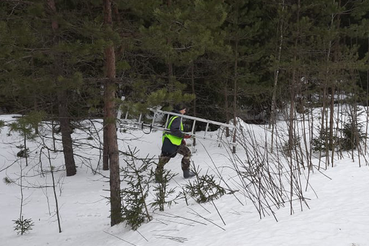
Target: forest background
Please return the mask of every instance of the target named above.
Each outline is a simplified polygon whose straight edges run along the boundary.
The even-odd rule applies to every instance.
[[[115,129],[116,110],[118,106],[133,113],[145,112],[149,106],[170,110],[178,102],[187,102],[190,115],[225,122],[237,122],[238,117],[248,123],[269,124],[273,130],[276,120],[282,117],[289,122],[288,147],[292,149],[296,142],[295,129],[295,113],[307,114],[315,107],[322,107],[321,117],[317,120],[323,143],[319,146],[326,151],[326,165],[333,161],[328,152],[336,147],[335,105],[349,104],[352,108],[347,126],[352,132],[351,144],[360,138],[358,134],[357,105],[368,105],[369,81],[369,2],[364,0],[261,0],[257,1],[237,0],[147,0],[143,1],[129,0],[75,0],[1,0],[0,5],[0,108],[3,113],[17,113],[25,116],[17,127],[25,133],[27,125],[32,125],[32,131],[37,132],[37,123],[47,119],[55,119],[60,128],[67,176],[72,176],[76,173],[71,134],[78,121],[99,117],[104,118],[104,169],[110,169],[111,201],[111,225],[121,222],[119,174],[119,159]]]

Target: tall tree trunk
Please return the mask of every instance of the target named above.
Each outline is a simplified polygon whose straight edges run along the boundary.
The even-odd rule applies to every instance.
[[[114,226],[122,221],[121,207],[120,184],[119,152],[117,140],[116,125],[115,95],[116,91],[115,86],[115,79],[116,75],[114,44],[106,48],[104,52],[105,56],[105,64],[106,74],[104,98],[105,107],[104,119],[106,130],[103,132],[107,135],[104,138],[108,143],[106,147],[108,147],[108,154],[110,162],[110,194],[111,216],[111,226]],[[112,29],[112,4],[111,0],[104,0],[104,24],[106,29]]]
[[[292,200],[293,202],[293,194],[294,194],[293,190],[294,188],[293,181],[295,177],[294,173],[297,166],[298,173],[300,173],[298,157],[296,147],[297,149],[297,138],[295,132],[295,123],[294,119],[295,109],[295,103],[298,85],[300,76],[299,77],[298,70],[295,64],[297,64],[299,56],[297,51],[299,43],[300,29],[299,25],[300,19],[300,12],[301,4],[300,0],[297,0],[296,18],[297,26],[297,34],[294,43],[293,66],[290,90],[291,101],[290,106],[289,116],[288,137],[289,137],[288,144],[288,152],[290,160],[289,159],[290,175],[290,214],[294,214]],[[295,158],[293,158],[293,152],[295,152]],[[294,166],[294,161],[295,159],[296,166]]]
[[[369,135],[368,134],[369,122],[369,107],[368,109],[369,101],[369,70],[367,70],[366,73],[366,107],[366,125],[365,136]],[[367,138],[365,138],[364,141],[364,155],[368,154],[367,153]],[[367,50],[368,48],[367,52],[369,52],[369,36],[367,39]]]
[[[328,45],[328,49],[326,57],[326,67],[324,83],[323,103],[322,124],[322,129],[324,129],[323,133],[325,134],[326,161],[325,168],[327,168],[330,164],[331,159],[329,158],[330,150],[333,146],[329,145],[333,142],[333,129],[331,129],[328,137],[328,117],[325,123],[325,121],[327,104],[328,102],[328,98],[329,88],[331,88],[333,94],[334,87],[333,84],[335,82],[330,83],[330,76],[331,72],[329,68],[330,61],[331,61],[332,48],[334,41],[330,40]],[[331,16],[331,24],[330,29],[334,28],[334,25],[335,17],[333,13]],[[332,103],[331,102],[329,106],[331,110],[334,110]],[[332,156],[334,152],[332,148]],[[332,140],[331,137],[331,131],[332,133]],[[334,100],[333,97],[332,100]],[[333,161],[333,156],[332,159]]]
[[[334,102],[335,92],[335,88],[334,81],[331,86],[331,97],[330,108],[330,112],[329,131],[329,146],[332,150],[331,155],[331,164],[333,168],[334,160],[335,145],[333,133],[334,129]]]
[[[280,20],[279,26],[280,36],[279,40],[278,51],[277,60],[278,64],[277,68],[274,73],[274,81],[272,98],[271,113],[271,117],[269,125],[269,128],[272,127],[271,142],[271,152],[273,152],[274,133],[276,120],[276,97],[278,82],[280,70],[280,66],[282,50],[284,38],[284,30],[283,32],[284,24],[284,16],[282,16]],[[284,0],[282,0],[282,13],[283,15],[285,9],[285,5]]]
[[[56,82],[60,88],[57,93],[60,126],[62,138],[62,142],[64,158],[66,169],[66,175],[71,176],[75,175],[77,171],[74,158],[72,136],[71,138],[72,131],[70,125],[70,120],[69,116],[67,96],[67,92],[60,83],[62,82]],[[56,14],[56,6],[54,0],[47,0],[47,5],[52,17],[51,26],[53,31],[55,32],[58,30],[59,26],[55,16]],[[56,53],[55,70],[55,77],[62,75],[63,71],[60,71],[60,65],[62,64],[60,56]]]
[[[168,58],[168,64],[167,62],[168,70],[168,83],[171,84],[173,80],[173,74],[174,76],[173,68],[173,64],[170,60],[170,56],[168,52],[167,60]],[[166,2],[168,8],[172,6],[172,2],[171,0],[167,0],[167,4]],[[168,36],[167,41],[168,47],[172,45],[171,41],[172,41]]]
[[[238,78],[238,50],[239,40],[236,40],[235,45],[235,52],[234,71],[234,84],[233,105],[233,110],[234,126],[235,126],[233,134],[233,143],[236,143],[237,125],[237,96]],[[234,144],[232,148],[232,153],[236,153],[236,148]]]
[[[69,114],[67,104],[67,94],[65,90],[62,90],[58,92],[59,109],[59,117],[62,139],[63,151],[66,169],[66,174],[67,176],[71,176],[75,175],[77,171],[74,158],[73,147],[72,136],[71,138],[72,130],[70,124]]]
[[[230,119],[229,113],[229,109],[228,94],[228,84],[226,79],[224,89],[224,109],[226,118],[226,122],[229,123]],[[228,127],[226,129],[226,137],[229,137],[230,135],[230,131]],[[228,76],[227,77],[228,79]]]
[[[290,212],[291,216],[294,212],[293,207],[293,197],[294,191],[293,193],[294,171],[295,169],[293,163],[294,163],[293,156],[293,150],[295,145],[294,126],[294,116],[295,110],[294,112],[295,104],[295,94],[296,72],[296,68],[294,68],[292,74],[290,89],[291,102],[290,105],[289,113],[288,140],[288,149],[290,173]]]
[[[109,151],[108,140],[107,135],[108,137],[107,130],[107,122],[105,117],[104,116],[103,123],[103,170],[109,170]],[[107,84],[108,83],[104,82],[104,88],[107,88]],[[104,107],[104,112],[107,112],[106,105]],[[104,93],[104,98],[106,98],[106,96]],[[104,92],[105,93],[107,90],[104,91]]]
[[[336,81],[333,80],[330,84],[331,90],[331,97],[330,112],[330,116],[329,129],[330,127],[329,134],[329,145],[332,150],[331,153],[331,164],[333,168],[334,163],[335,143],[333,134],[334,130],[334,109],[335,111],[334,105],[335,95],[336,85]],[[335,49],[333,50],[334,54],[332,58],[334,62],[338,62],[338,56],[337,58],[339,47],[339,41],[337,40],[334,45]],[[339,12],[337,15],[336,24],[336,28],[340,30],[341,15]],[[338,6],[341,7],[341,1],[338,1]],[[328,69],[327,73],[327,77],[329,72],[330,75],[331,73]]]

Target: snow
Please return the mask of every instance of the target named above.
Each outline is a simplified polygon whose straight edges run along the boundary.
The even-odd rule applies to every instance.
[[[0,154],[1,159],[0,164],[0,209],[1,213],[0,228],[0,245],[13,246],[25,245],[30,246],[56,245],[61,246],[77,245],[81,246],[102,245],[107,246],[144,245],[189,245],[193,246],[216,245],[263,245],[267,246],[296,245],[309,245],[362,246],[369,245],[369,168],[362,159],[360,168],[357,155],[353,160],[347,152],[342,159],[335,158],[334,167],[314,171],[309,178],[310,185],[304,193],[308,205],[294,201],[292,215],[289,202],[279,209],[274,208],[277,220],[272,215],[260,216],[251,202],[239,192],[225,195],[211,203],[199,204],[190,199],[188,206],[183,199],[162,212],[149,208],[153,220],[142,225],[137,231],[133,231],[123,223],[110,227],[109,211],[110,207],[106,198],[109,194],[108,171],[101,170],[101,163],[96,174],[90,169],[96,169],[99,157],[98,150],[87,146],[76,150],[80,157],[76,158],[78,167],[77,176],[65,177],[62,154],[51,152],[52,165],[56,167],[55,171],[62,232],[58,233],[58,228],[50,171],[41,176],[39,159],[43,159],[43,170],[49,170],[46,150],[41,151],[39,139],[27,143],[31,151],[28,167],[25,167],[25,159],[15,157],[19,149],[15,147],[23,143],[23,137],[5,127],[1,129]],[[230,154],[226,146],[221,146],[215,141],[198,139],[196,150],[192,147],[194,163],[201,169],[201,173],[215,174],[220,172],[229,185],[233,185],[234,172],[230,160]],[[140,157],[152,156],[156,158],[160,151],[161,135],[159,131],[146,134],[139,130],[130,130],[126,132],[119,132],[119,145],[121,150],[138,147]],[[24,218],[32,219],[34,225],[32,230],[23,235],[18,235],[14,230],[14,220],[19,219],[20,207],[20,187],[15,184],[7,184],[3,181],[6,177],[18,183],[22,167],[22,173],[28,177],[23,179],[24,204],[23,209]],[[188,181],[181,177],[180,158],[179,154],[167,164],[166,168],[177,174],[170,182],[171,187],[176,187],[176,192],[181,192]],[[82,131],[75,131],[74,138],[97,145],[94,140],[81,140],[86,137]],[[267,131],[261,126],[248,126],[254,131],[256,136],[261,136]],[[9,122],[14,120],[13,115],[1,115],[0,120]],[[305,190],[306,177],[302,175],[301,179]],[[237,151],[242,155],[242,149],[238,147]]]

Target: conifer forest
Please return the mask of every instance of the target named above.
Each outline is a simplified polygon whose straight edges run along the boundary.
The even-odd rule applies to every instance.
[[[365,157],[369,117],[366,107],[369,103],[369,1],[365,0],[0,0],[0,113],[21,115],[18,125],[11,126],[25,135],[25,149],[27,135],[37,133],[39,123],[43,121],[53,122],[53,129],[59,133],[67,176],[74,176],[76,172],[74,149],[78,147],[71,135],[81,121],[98,118],[103,120],[102,159],[104,170],[110,170],[111,226],[122,222],[119,151],[116,126],[117,110],[128,111],[133,115],[148,112],[148,108],[159,108],[170,112],[176,104],[185,102],[188,115],[237,125],[238,121],[266,126],[272,133],[271,141],[280,144],[292,169],[310,169],[312,153],[318,153],[322,160],[320,168],[327,168],[345,151],[356,151]],[[286,141],[281,143],[277,125],[279,121],[286,121],[288,128]],[[300,188],[291,173],[291,192]],[[234,134],[234,142],[238,141],[245,132]],[[313,115],[314,109],[319,109],[320,116]]]

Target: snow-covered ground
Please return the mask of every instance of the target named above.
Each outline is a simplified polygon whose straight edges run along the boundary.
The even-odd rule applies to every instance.
[[[153,220],[145,223],[136,231],[130,230],[124,223],[110,228],[109,211],[110,207],[106,198],[109,194],[108,171],[103,171],[97,165],[100,153],[87,144],[76,149],[78,170],[77,175],[65,178],[62,153],[50,152],[52,165],[55,169],[56,190],[60,209],[61,225],[62,232],[58,233],[58,227],[50,171],[41,176],[40,159],[44,171],[50,170],[47,157],[48,153],[40,144],[39,140],[27,142],[30,151],[29,166],[25,167],[25,158],[17,158],[18,146],[23,143],[23,138],[16,131],[9,134],[9,130],[6,126],[1,130],[0,153],[0,209],[1,213],[0,228],[0,245],[9,246],[77,245],[82,246],[153,245],[189,245],[193,246],[216,245],[251,245],[255,246],[308,245],[360,246],[369,245],[369,167],[362,161],[360,168],[357,157],[353,160],[348,156],[335,162],[334,167],[312,173],[309,180],[311,185],[304,193],[308,206],[295,201],[292,216],[289,203],[280,209],[275,209],[277,221],[272,215],[267,215],[261,219],[253,204],[243,196],[241,191],[225,195],[211,203],[198,204],[193,200],[188,200],[188,206],[182,198],[162,212],[149,208]],[[199,140],[193,155],[193,162],[200,168],[202,173],[221,173],[223,178],[231,185],[234,172],[228,150],[214,141],[206,140]],[[161,135],[159,131],[146,134],[137,130],[119,133],[119,145],[122,150],[135,147],[139,149],[139,156],[156,156],[160,153]],[[23,208],[24,218],[31,219],[34,223],[33,230],[23,235],[18,235],[14,230],[14,220],[19,219],[21,190],[18,184],[6,184],[5,177],[19,184],[21,172],[26,177],[22,178],[24,203]],[[166,168],[177,174],[170,182],[178,194],[187,183],[181,176],[180,155],[168,162]],[[76,131],[74,138],[96,146],[99,145],[93,139],[89,139],[80,131]],[[265,130],[258,126],[249,126],[257,134],[264,134]],[[7,122],[14,120],[11,115],[2,115],[0,119]],[[98,173],[94,174],[92,170],[97,168]],[[242,149],[237,149],[238,153],[242,153]]]

